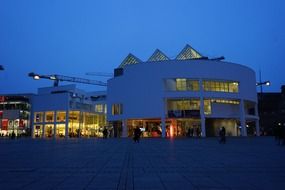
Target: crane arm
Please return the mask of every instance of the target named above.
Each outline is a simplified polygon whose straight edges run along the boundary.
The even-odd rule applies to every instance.
[[[59,82],[60,81],[64,81],[78,83],[90,84],[91,85],[107,86],[107,83],[105,82],[94,80],[87,79],[75,77],[66,76],[54,74],[55,75],[42,75],[31,72],[31,73],[28,74],[29,77],[32,77],[37,80],[42,78],[45,79],[53,80],[54,82],[54,86],[58,86]]]

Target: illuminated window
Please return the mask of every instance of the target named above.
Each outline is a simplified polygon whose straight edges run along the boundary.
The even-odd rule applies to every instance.
[[[33,133],[34,137],[42,137],[43,131],[43,125],[37,125],[39,124],[35,125],[34,124],[34,128],[33,132],[34,134]]]
[[[49,112],[45,112],[45,122],[54,122],[54,112],[50,111]]]
[[[34,115],[34,121],[35,123],[39,123],[43,122],[43,112],[35,112]]]
[[[65,137],[65,124],[57,124],[56,127],[56,136],[59,137]]]
[[[179,91],[186,91],[186,79],[176,79],[176,90]]]
[[[200,102],[199,100],[191,99],[180,99],[176,100],[168,100],[167,103],[168,110],[200,110]]]
[[[182,78],[178,78],[174,79],[166,79],[165,82],[165,88],[166,90],[175,91],[199,91],[199,81],[197,80]]]
[[[204,114],[209,115],[207,114],[211,114],[211,101],[209,100],[204,100]]]
[[[54,134],[54,125],[52,124],[47,124],[49,125],[45,125],[44,129],[45,127],[45,137],[52,137]]]
[[[214,103],[229,104],[237,104],[235,105],[239,104],[239,101],[235,100],[220,99],[211,99],[211,102]]]
[[[203,81],[203,87],[204,91],[210,91],[219,92],[223,92],[238,93],[239,89],[238,90],[239,84],[238,82],[226,81]]]
[[[73,122],[79,123],[80,113],[79,111],[70,111],[69,114],[69,123],[75,123]]]
[[[119,115],[123,113],[123,108],[122,104],[113,104],[112,107],[112,115]]]
[[[57,111],[56,114],[56,121],[59,122],[65,122],[66,120],[66,112],[64,111]]]
[[[95,106],[95,112],[103,113],[104,111],[103,107],[104,109],[104,105],[102,104],[98,104],[96,105]]]

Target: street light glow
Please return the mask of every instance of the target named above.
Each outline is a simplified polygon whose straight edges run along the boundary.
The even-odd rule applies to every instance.
[[[50,80],[56,80],[56,77],[54,76],[50,76]]]
[[[36,75],[34,76],[33,77],[34,80],[39,80],[40,78],[40,76],[38,75]]]

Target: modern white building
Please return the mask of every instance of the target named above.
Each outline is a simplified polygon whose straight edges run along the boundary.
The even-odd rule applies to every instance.
[[[95,137],[102,136],[101,130],[106,124],[106,92],[103,91],[87,93],[76,88],[76,85],[67,85],[63,86],[40,88],[38,89],[38,93],[34,95],[32,103],[33,104],[32,111],[32,125],[32,136],[35,137],[45,138],[54,137]]]
[[[108,81],[107,94],[107,99],[108,109],[107,115],[108,121],[113,123],[114,129],[118,131],[124,137],[131,136],[134,128],[139,126],[143,131],[143,136],[148,137],[176,137],[189,135],[198,136],[216,136],[220,127],[225,127],[228,136],[247,136],[247,134],[259,134],[259,130],[257,106],[256,78],[253,70],[243,65],[223,61],[219,59],[209,59],[203,56],[189,45],[185,45],[187,46],[179,53],[175,59],[171,59],[159,50],[156,50],[147,61],[142,61],[130,53],[118,68],[114,72],[114,77]]]

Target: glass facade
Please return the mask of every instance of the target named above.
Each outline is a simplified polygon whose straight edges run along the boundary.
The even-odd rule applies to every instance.
[[[194,117],[199,117],[200,115],[200,100],[196,99],[168,99],[167,102],[167,107],[168,117],[171,118],[177,118]]]
[[[80,111],[69,111],[68,124],[68,137],[98,137],[102,136],[102,127],[107,126],[106,115],[104,114],[93,113]],[[54,137],[66,137],[66,111],[48,111],[46,112],[36,112],[34,117],[35,119],[34,130],[33,137],[43,137],[43,134],[45,138]],[[45,120],[41,119],[45,114]],[[56,114],[56,121],[53,119]],[[53,133],[55,129],[55,134]],[[104,105],[103,106],[104,109]]]
[[[43,112],[35,112],[34,115],[34,123],[39,123],[43,122]]]
[[[66,112],[64,111],[57,111],[56,114],[56,122],[65,122],[66,120]]]
[[[44,126],[45,133],[45,137],[48,137],[49,138],[53,136],[54,134],[54,125],[52,124],[48,124]]]
[[[45,122],[54,122],[54,112],[52,111],[47,111],[49,112],[45,112]]]
[[[194,79],[178,78],[174,79],[166,79],[165,82],[165,89],[168,91],[199,91],[199,81]]]
[[[206,80],[208,81],[203,81],[203,87],[204,91],[222,92],[237,93],[239,92],[239,83],[234,81],[220,81]]]

